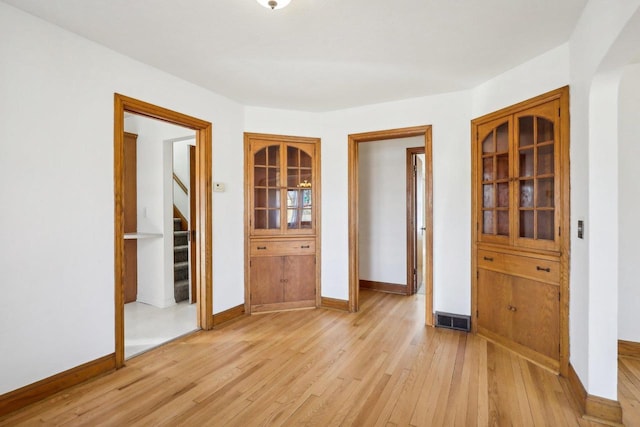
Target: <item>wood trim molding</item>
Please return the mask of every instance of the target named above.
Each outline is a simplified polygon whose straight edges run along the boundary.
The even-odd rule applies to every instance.
[[[349,301],[347,300],[338,299],[327,297],[321,297],[321,307],[329,309],[332,309],[344,311],[349,311]]]
[[[583,418],[592,421],[607,425],[616,426],[622,426],[623,419],[621,406],[619,401],[602,398],[597,396],[589,395],[571,364],[568,365],[568,375],[567,379],[569,383],[571,391],[580,409],[583,414]]]
[[[619,402],[620,401],[607,399],[591,395],[588,395],[586,401],[586,409],[583,418],[589,420],[612,426],[623,426],[622,408]]]
[[[182,181],[174,172],[173,175],[173,179],[184,193],[186,195],[188,195],[189,191],[185,184]]]
[[[243,316],[245,313],[245,307],[243,303],[239,305],[213,315],[212,325],[215,327],[227,322]]]
[[[567,379],[569,383],[572,393],[580,409],[584,415],[586,407],[587,392],[574,369],[570,363],[569,365]]]
[[[106,373],[115,370],[116,362],[115,354],[111,354],[62,372],[52,376],[4,394],[0,396],[0,417],[15,411],[35,402],[46,398],[60,391]]]
[[[358,240],[359,228],[359,212],[358,179],[359,173],[358,162],[359,158],[358,145],[362,143],[401,138],[420,136],[424,137],[425,161],[425,214],[427,261],[425,267],[425,324],[431,327],[434,323],[433,308],[433,185],[432,156],[432,125],[419,126],[352,134],[348,135],[348,194],[349,204],[348,208],[349,222],[349,311],[356,312],[359,308],[359,270],[358,266],[359,254]]]
[[[124,367],[124,298],[123,293],[124,267],[124,225],[123,216],[124,172],[123,168],[124,148],[124,113],[127,112],[163,121],[194,130],[196,137],[196,222],[194,235],[196,240],[196,268],[197,310],[198,326],[205,331],[213,328],[212,270],[212,123],[119,94],[114,93],[114,255],[115,331],[115,368]]]
[[[640,343],[635,342],[620,340],[618,342],[618,355],[623,356],[636,358],[640,358]]]
[[[360,288],[368,289],[376,291],[398,294],[404,295],[408,295],[410,290],[408,285],[390,283],[374,281],[363,280],[359,280],[359,284]]]

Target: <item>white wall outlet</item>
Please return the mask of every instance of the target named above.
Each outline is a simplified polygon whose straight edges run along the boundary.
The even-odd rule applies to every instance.
[[[224,192],[225,190],[225,183],[215,182],[213,184],[213,191],[216,192]]]

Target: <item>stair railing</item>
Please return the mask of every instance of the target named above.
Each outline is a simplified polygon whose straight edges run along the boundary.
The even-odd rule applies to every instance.
[[[188,190],[186,186],[174,172],[173,174],[173,180],[175,181],[185,194],[188,194]]]

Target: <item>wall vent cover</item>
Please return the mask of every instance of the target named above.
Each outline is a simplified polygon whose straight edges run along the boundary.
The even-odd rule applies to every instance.
[[[470,332],[470,316],[441,312],[435,311],[436,323],[435,327],[439,327]]]

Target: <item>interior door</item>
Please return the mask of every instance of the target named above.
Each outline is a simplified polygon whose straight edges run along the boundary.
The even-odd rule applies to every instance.
[[[195,227],[196,223],[196,174],[195,170],[196,162],[196,146],[189,146],[189,176],[190,183],[189,192],[189,203],[190,207],[189,211],[190,251],[190,256],[189,260],[190,264],[191,296],[190,302],[193,303],[197,302],[196,281],[197,276],[196,271],[196,264],[195,260],[196,248],[196,231]]]
[[[407,257],[407,278],[406,295],[414,295],[425,282],[426,251],[425,198],[424,147],[413,147],[406,149],[406,219]]]
[[[424,202],[425,189],[424,162],[424,154],[417,154],[416,158],[416,207],[416,273],[417,283],[416,292],[424,285],[426,274],[425,268],[426,260],[426,238],[425,234],[426,230]]]
[[[124,195],[123,199],[124,213],[124,233],[135,233],[137,230],[137,169],[136,165],[137,159],[137,135],[124,132]],[[137,240],[133,239],[125,239],[124,244],[124,303],[134,302],[137,298]]]

